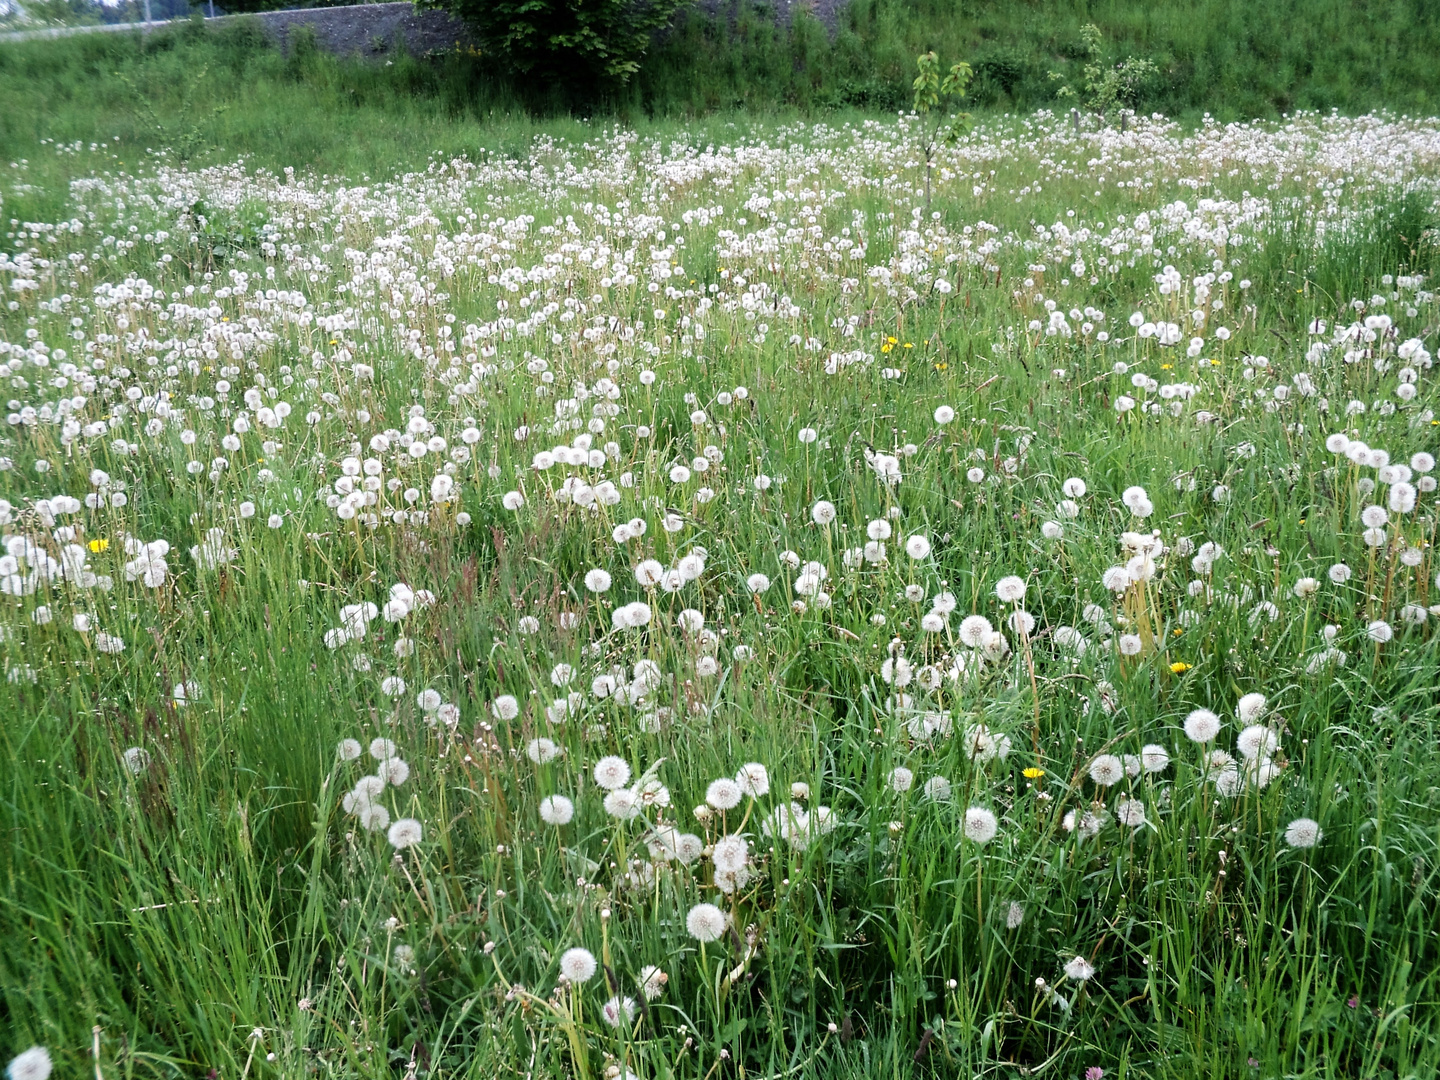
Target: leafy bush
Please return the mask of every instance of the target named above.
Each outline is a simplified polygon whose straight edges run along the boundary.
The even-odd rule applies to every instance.
[[[1084,69],[1085,108],[1104,117],[1121,108],[1133,108],[1145,88],[1160,72],[1152,60],[1132,56],[1113,66],[1107,66],[1103,61],[1103,35],[1096,25],[1088,24],[1081,28],[1080,42],[1087,60]],[[1063,73],[1051,72],[1051,79],[1062,83],[1056,94],[1059,98],[1079,100],[1079,90],[1063,81]]]
[[[637,71],[655,33],[670,24],[674,14],[689,0],[424,0],[421,6],[444,9],[469,25],[487,56],[517,75],[566,84],[579,82],[624,83]]]

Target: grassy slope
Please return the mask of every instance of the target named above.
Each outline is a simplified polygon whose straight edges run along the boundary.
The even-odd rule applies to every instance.
[[[945,0],[854,0],[833,40],[815,22],[800,18],[791,32],[778,31],[762,14],[743,13],[729,25],[695,17],[658,46],[632,87],[606,101],[571,101],[554,89],[497,85],[482,57],[454,56],[420,63],[405,57],[388,65],[363,64],[307,53],[282,58],[252,27],[233,26],[215,34],[192,28],[140,38],[102,35],[0,46],[0,167],[28,157],[33,196],[8,207],[8,216],[51,216],[59,210],[63,178],[77,170],[41,142],[114,142],[114,160],[135,165],[157,147],[203,162],[245,156],[253,165],[379,177],[410,167],[432,154],[521,151],[541,128],[532,117],[545,114],[544,131],[578,133],[555,114],[613,115],[644,130],[652,118],[688,117],[743,108],[748,115],[905,107],[915,54],[934,47],[945,60],[968,58],[980,73],[973,97],[977,108],[1033,108],[1054,102],[1051,69],[1077,80],[1076,39],[1080,25],[1094,19],[1105,31],[1115,59],[1132,54],[1154,58],[1165,72],[1139,106],[1173,115],[1261,116],[1301,108],[1430,112],[1440,100],[1440,70],[1427,59],[1440,49],[1440,9],[1417,0],[1345,4],[1316,0],[1253,4],[1230,0],[1018,4]]]
[[[1153,59],[1164,73],[1139,105],[1171,115],[1208,111],[1222,118],[1262,116],[1299,109],[1434,111],[1440,81],[1428,60],[1440,41],[1440,11],[1421,0],[1338,2],[1334,0],[1279,0],[1260,4],[1234,0],[1095,0],[1086,4],[1047,0],[853,0],[832,46],[813,25],[787,40],[752,17],[742,19],[735,38],[699,21],[655,57],[646,73],[645,91],[656,100],[695,108],[763,99],[810,105],[845,103],[904,108],[915,54],[933,48],[946,60],[967,59],[981,71],[977,97],[984,104],[1034,109],[1053,99],[1052,69],[1074,77],[1080,66],[1074,59],[1080,26],[1093,21],[1104,31],[1113,61],[1132,54]]]

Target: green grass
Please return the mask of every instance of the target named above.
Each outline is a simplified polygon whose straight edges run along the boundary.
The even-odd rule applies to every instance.
[[[617,1061],[644,1077],[1084,1076],[1164,1078],[1425,1078],[1440,1069],[1440,792],[1437,616],[1407,627],[1399,609],[1437,601],[1434,493],[1386,524],[1422,561],[1366,547],[1360,515],[1378,472],[1327,452],[1324,436],[1343,428],[1402,463],[1439,445],[1433,370],[1419,365],[1415,399],[1397,397],[1400,341],[1437,349],[1435,123],[1386,126],[1378,145],[1414,150],[1393,169],[1342,123],[1301,122],[1319,152],[1253,164],[1282,141],[1265,128],[1231,132],[1225,155],[1203,161],[1180,131],[1151,127],[1096,168],[1098,137],[1032,118],[994,116],[942,161],[925,230],[914,134],[854,112],[814,125],[757,47],[756,84],[777,114],[633,115],[637,129],[535,113],[461,77],[465,60],[366,67],[184,35],[147,45],[101,36],[1,50],[4,218],[6,254],[36,258],[33,291],[0,274],[9,415],[82,392],[81,420],[115,425],[62,443],[59,424],[5,425],[0,493],[15,509],[2,531],[59,549],[34,500],[92,492],[100,468],[128,501],[64,516],[110,592],[59,581],[0,596],[0,1013],[4,1054],[46,1044],[63,1074],[114,1077],[600,1076]],[[633,885],[656,816],[692,831],[709,783],[755,760],[773,782],[744,825],[757,857],[735,910],[740,937],[700,946],[685,930],[687,909],[717,895],[708,860]],[[955,737],[918,739],[881,674],[892,638],[917,662],[970,651],[949,636],[971,611],[1005,625],[994,585],[1022,575],[1036,631],[1003,658],[917,699],[951,713]],[[455,461],[459,498],[424,522],[355,527],[324,504],[350,454],[383,460],[388,509],[427,489],[440,461],[368,448],[419,404],[452,449],[476,429],[473,455]],[[618,505],[587,514],[550,496],[567,470],[534,471],[534,452],[574,437],[551,430],[557,403],[608,376],[621,387],[601,434],[619,453],[590,478],[635,476]],[[1192,708],[1214,708],[1234,749],[1238,698],[1264,692],[1284,748],[1274,783],[1222,799],[1180,726]],[[607,973],[587,983],[573,1040],[547,1006],[561,952],[577,945],[602,956],[628,996],[649,963],[670,981],[631,1034],[603,1023]],[[338,741],[393,738],[412,775],[384,796],[391,815],[420,819],[425,842],[397,856],[341,803],[374,762],[338,760]],[[1213,540],[1227,552],[1208,574],[1173,552],[1152,584],[1113,598],[1099,584],[1127,529],[1155,528],[1167,545]],[[1129,312],[1189,323],[1194,298],[1160,295],[1154,277],[1169,262],[1189,281],[1219,261],[1200,357],[1135,337]],[[672,805],[625,824],[607,815],[590,773],[602,753],[658,768]],[[756,821],[802,781],[839,824],[804,848],[766,839]],[[383,603],[402,580],[436,601],[333,651],[324,642],[349,602]],[[646,659],[659,666],[666,723],[590,691],[593,676]],[[1383,355],[1306,357],[1311,342],[1382,312],[1399,330]],[[1135,372],[1200,388],[1175,417],[1115,411]],[[1101,789],[1086,772],[1097,753],[1138,754],[1147,743],[1168,748],[1169,768]],[[223,442],[250,386],[295,407],[282,429]],[[706,572],[674,596],[635,583],[640,557],[670,562],[699,544]],[[1064,816],[1139,799],[1151,824],[1077,840]],[[125,535],[171,543],[163,589],[125,580]],[[1223,243],[1161,223],[1160,208],[1205,199],[1234,227]],[[1044,335],[1047,297],[1061,310],[1101,308],[1112,340]],[[801,610],[786,549],[826,564],[832,607]],[[846,568],[841,554],[896,506],[886,564]],[[548,723],[557,663],[575,665],[584,718]],[[1014,742],[1005,761],[972,763],[958,733],[981,722]],[[675,623],[685,606],[720,633],[715,674]],[[1147,639],[1128,657],[1084,618],[1090,602]],[[1153,254],[1096,241],[1144,213],[1155,219]],[[1072,475],[1089,485],[1060,541],[1041,533]],[[611,631],[610,607],[648,596],[656,616],[645,631]],[[431,687],[461,710],[454,732],[427,722],[415,695]],[[918,622],[942,587],[958,599],[948,633],[926,634]],[[960,827],[969,805],[997,812],[1000,836],[980,847]],[[880,485],[863,454],[906,447],[899,487]],[[559,304],[541,333],[468,330]],[[189,553],[214,526],[236,557],[217,571]],[[541,797],[573,796],[577,817],[560,830],[539,822]],[[1286,847],[1286,824],[1306,815],[1325,830],[1315,849]],[[667,475],[710,445],[722,459],[682,484]],[[1156,511],[1141,522],[1120,501],[1130,485],[1146,487]],[[673,295],[646,291],[646,268],[674,264]],[[774,290],[747,320],[738,277]],[[1082,992],[1061,971],[1076,954],[1098,969]],[[513,294],[488,279],[505,266],[536,273]],[[866,243],[864,262],[830,262],[840,237]],[[600,566],[615,576],[608,594],[587,594],[582,576]],[[185,413],[148,431],[156,392]],[[525,747],[542,734],[564,755],[533,765]],[[1267,199],[1264,222],[1239,221],[1244,192]],[[827,356],[859,349],[874,360],[825,373]],[[864,270],[880,264],[916,291],[892,293]],[[619,544],[611,528],[640,516],[645,537]],[[943,775],[951,801],[926,800],[919,784]],[[1347,662],[1319,663],[1328,624]],[[933,541],[927,560],[902,553],[912,532]],[[309,320],[264,290],[303,293]],[[1067,625],[1089,638],[1083,656],[1059,644]],[[822,497],[839,509],[829,529],[809,517]],[[512,722],[491,711],[502,693],[523,707]],[[1005,242],[971,263],[984,236],[983,221]],[[125,639],[118,656],[97,651],[100,630]],[[1377,617],[1396,627],[1383,646],[1365,634]],[[901,764],[917,777],[906,794],[887,783]],[[744,583],[757,570],[773,580],[758,600]],[[613,280],[625,251],[638,281]]]
[[[792,35],[772,30],[758,12],[741,16],[732,33],[704,20],[692,21],[671,46],[657,51],[641,80],[642,97],[664,108],[700,109],[782,101],[809,108],[846,105],[893,110],[908,108],[915,55],[934,48],[946,63],[966,59],[977,71],[976,99],[980,105],[1032,109],[1053,102],[1055,86],[1048,73],[1058,70],[1075,82],[1081,66],[1080,27],[1093,22],[1104,32],[1108,63],[1133,55],[1153,60],[1162,72],[1137,103],[1141,111],[1157,110],[1173,116],[1210,113],[1224,119],[1244,119],[1306,109],[1357,111],[1378,108],[1429,114],[1435,110],[1437,86],[1423,61],[1440,37],[1436,9],[1422,2],[1335,3],[1330,0],[1292,0],[1257,5],[1229,0],[1064,3],[1047,0],[1013,3],[996,0],[854,0],[844,11],[833,41],[814,23],[801,21]]]
[[[942,0],[853,0],[833,37],[803,14],[789,30],[777,28],[761,8],[742,5],[734,19],[693,15],[656,45],[633,84],[599,99],[576,99],[563,87],[500,83],[485,58],[461,53],[420,60],[397,54],[389,63],[333,59],[302,44],[287,58],[271,47],[256,26],[242,22],[213,30],[191,25],[150,35],[108,34],[0,45],[0,159],[43,161],[55,144],[114,142],[115,159],[133,167],[158,148],[189,162],[218,161],[242,155],[255,166],[305,168],[347,176],[386,176],[435,154],[521,153],[539,130],[575,135],[565,116],[614,117],[643,131],[673,130],[676,121],[725,140],[729,124],[768,118],[884,112],[908,108],[916,54],[935,48],[946,63],[965,58],[978,72],[970,103],[979,110],[1033,109],[1056,103],[1051,70],[1079,82],[1079,27],[1094,20],[1106,34],[1107,61],[1134,54],[1155,60],[1162,72],[1135,105],[1184,118],[1249,119],[1304,109],[1430,113],[1440,99],[1440,77],[1427,59],[1440,47],[1440,15],[1421,2],[1342,4],[1319,0],[1258,4],[1227,0],[1063,4],[1042,0],[1023,4]],[[38,217],[50,217],[68,171],[48,166],[32,180]]]

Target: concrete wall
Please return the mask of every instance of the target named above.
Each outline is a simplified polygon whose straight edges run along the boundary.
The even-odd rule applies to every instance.
[[[220,16],[205,22],[218,28],[238,19],[256,19],[283,48],[298,27],[312,27],[319,47],[335,55],[357,55],[380,58],[392,51],[399,40],[408,52],[417,55],[449,51],[472,44],[464,25],[447,13],[433,10],[416,11],[411,2],[396,2],[264,12],[251,15]],[[845,0],[769,0],[778,22],[787,25],[798,11],[807,10],[834,32]],[[173,25],[163,22],[78,27],[46,28],[0,34],[0,41],[68,36],[75,33],[145,31]],[[742,6],[755,0],[697,0],[697,6],[711,14],[735,18]]]

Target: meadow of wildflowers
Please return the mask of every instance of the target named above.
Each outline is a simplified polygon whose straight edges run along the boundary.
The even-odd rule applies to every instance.
[[[1121,130],[1044,114],[988,121],[938,157],[926,212],[923,134],[911,120],[778,124],[714,144],[595,126],[586,142],[539,137],[525,156],[444,160],[387,181],[228,167],[123,169],[99,147],[76,144],[64,216],[9,224],[0,266],[0,356],[8,396],[0,462],[1,1002],[16,1078],[55,1076],[616,1077],[866,1076],[1425,1077],[1440,1067],[1440,807],[1435,348],[1440,121],[1302,114],[1282,123],[1182,126],[1144,117]]]

